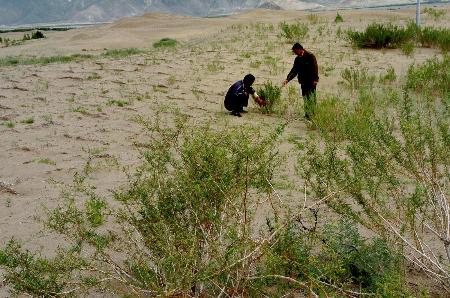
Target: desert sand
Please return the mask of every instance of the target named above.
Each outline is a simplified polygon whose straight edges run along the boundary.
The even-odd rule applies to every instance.
[[[339,83],[342,69],[353,67],[366,67],[376,75],[385,73],[389,67],[393,67],[398,77],[396,84],[400,84],[410,64],[422,62],[441,53],[436,49],[417,48],[412,56],[407,56],[399,50],[356,50],[336,34],[339,27],[343,31],[350,28],[362,30],[368,24],[375,21],[405,24],[415,16],[415,10],[346,10],[340,12],[344,19],[344,23],[334,24],[335,11],[315,13],[316,21],[306,12],[256,10],[243,14],[220,18],[198,18],[160,14],[152,14],[126,19],[110,24],[60,32],[45,32],[47,39],[29,41],[21,45],[0,48],[0,58],[11,56],[39,57],[72,54],[76,53],[97,55],[99,57],[78,62],[0,67],[0,124],[13,123],[14,127],[0,126],[0,190],[0,247],[12,237],[21,240],[27,248],[52,251],[58,243],[55,236],[46,232],[37,218],[45,213],[45,208],[55,207],[65,184],[70,184],[75,173],[83,171],[88,158],[93,166],[91,183],[106,197],[111,197],[111,191],[126,184],[127,180],[123,168],[133,169],[140,162],[139,153],[134,144],[139,143],[142,127],[134,121],[136,116],[153,117],[157,110],[175,108],[190,116],[192,123],[212,122],[216,125],[243,125],[268,126],[289,120],[280,150],[288,154],[292,148],[288,138],[303,139],[308,131],[306,123],[289,117],[261,115],[254,103],[250,103],[249,112],[241,118],[231,116],[223,109],[223,97],[229,86],[249,72],[256,76],[256,87],[269,80],[280,85],[289,71],[294,58],[291,53],[291,43],[281,41],[278,23],[297,21],[309,24],[308,37],[299,42],[316,55],[320,68],[319,96],[346,94],[346,90]],[[294,190],[280,190],[280,194],[287,200],[294,200],[303,188],[294,171],[295,155],[288,155],[288,160],[281,176],[299,183]],[[140,54],[117,58],[100,56],[105,50],[116,48],[141,48],[146,50]],[[175,38],[180,44],[172,49],[153,49],[152,44],[164,37]],[[422,22],[426,25],[449,26],[450,19],[435,21],[424,14]],[[2,287],[0,282],[0,297],[8,297],[7,287]],[[24,33],[6,33],[0,35],[20,38]],[[294,80],[289,86],[296,89],[298,85]],[[449,16],[450,7],[445,7]]]

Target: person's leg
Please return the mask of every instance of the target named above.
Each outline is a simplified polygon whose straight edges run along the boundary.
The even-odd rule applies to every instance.
[[[302,84],[301,87],[302,91],[302,95],[304,99],[305,118],[309,120],[314,114],[316,103],[316,88],[314,85],[310,84]]]
[[[232,113],[230,114],[236,116],[240,117],[240,111],[242,111],[242,107],[239,102],[239,98],[226,98],[224,103],[225,109],[226,109]]]

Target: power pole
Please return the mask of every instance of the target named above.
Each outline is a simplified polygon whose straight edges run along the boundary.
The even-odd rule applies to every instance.
[[[416,13],[416,23],[417,27],[420,27],[420,9],[421,11],[420,5],[421,7],[420,3],[421,4],[420,0],[417,0]]]

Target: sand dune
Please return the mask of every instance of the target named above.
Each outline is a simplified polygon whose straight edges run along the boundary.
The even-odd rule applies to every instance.
[[[132,120],[136,115],[152,118],[160,107],[177,107],[191,118],[194,123],[209,121],[234,125],[272,125],[280,122],[279,118],[260,114],[254,104],[243,118],[230,117],[222,108],[223,96],[230,84],[252,71],[257,77],[256,86],[268,80],[281,84],[292,64],[291,43],[280,42],[278,22],[295,20],[309,24],[310,32],[302,43],[317,56],[320,67],[319,93],[346,94],[339,83],[341,70],[350,67],[367,67],[378,76],[392,66],[400,78],[405,74],[409,65],[440,54],[439,50],[420,48],[410,57],[397,50],[374,51],[370,50],[360,51],[352,49],[345,40],[336,36],[337,29],[362,28],[372,21],[393,21],[402,25],[414,17],[414,9],[394,11],[343,11],[344,23],[338,25],[334,23],[335,11],[318,13],[319,22],[311,23],[306,12],[257,10],[243,14],[220,18],[197,18],[164,14],[150,14],[121,20],[116,23],[62,32],[49,32],[45,40],[30,41],[18,46],[0,48],[0,57],[23,55],[28,56],[47,56],[77,53],[101,54],[105,48],[148,48],[143,54],[116,58],[100,57],[84,61],[59,64],[0,67],[0,124],[15,123],[14,127],[0,126],[0,181],[10,184],[16,195],[4,188],[0,191],[0,247],[13,236],[24,241],[26,247],[51,251],[57,243],[55,236],[41,231],[42,225],[35,220],[35,215],[43,215],[43,206],[54,207],[57,203],[63,183],[70,183],[75,173],[83,170],[90,152],[93,156],[94,168],[91,181],[100,193],[109,196],[111,190],[126,183],[127,179],[121,167],[135,167],[139,162],[139,154],[132,143],[138,142],[142,132],[141,127]],[[167,50],[152,50],[152,43],[164,37],[176,38],[182,46]],[[302,138],[309,129],[303,121],[290,121],[286,134]],[[424,24],[449,26],[449,18],[438,22],[424,16]],[[295,177],[294,158],[285,170],[288,177]],[[275,25],[272,29],[251,27],[258,22]],[[285,139],[281,150],[288,153],[292,146]],[[266,62],[268,56],[276,60],[276,68]],[[8,293],[0,285],[0,297],[7,297]],[[116,103],[120,100],[126,102],[121,106]]]

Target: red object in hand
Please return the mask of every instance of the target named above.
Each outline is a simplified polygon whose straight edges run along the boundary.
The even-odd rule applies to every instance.
[[[260,107],[262,107],[266,106],[267,102],[266,101],[263,97],[259,97],[258,101],[257,99],[257,103],[258,103]]]

